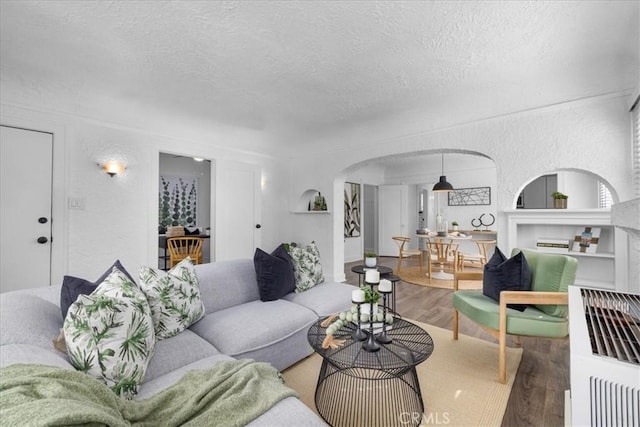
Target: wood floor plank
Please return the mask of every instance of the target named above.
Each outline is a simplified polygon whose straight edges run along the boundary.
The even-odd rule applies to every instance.
[[[546,339],[527,337],[522,339],[523,357],[511,393],[502,423],[502,427],[519,426],[562,426],[564,422],[564,390],[569,389],[569,339]],[[404,317],[451,330],[453,318],[451,304],[452,290],[431,288],[407,283],[400,281],[396,286],[396,303],[398,312]],[[460,315],[459,333],[494,342],[496,340],[476,324]],[[346,281],[351,284],[358,285],[358,275],[350,270],[352,266],[364,263],[361,261],[345,264]],[[397,265],[397,257],[379,257],[378,263],[396,270]],[[509,337],[508,346],[515,346],[515,341]],[[498,362],[496,358],[496,381]]]

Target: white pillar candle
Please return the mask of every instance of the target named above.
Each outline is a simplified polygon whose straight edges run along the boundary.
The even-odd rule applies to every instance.
[[[379,284],[378,289],[381,292],[391,292],[392,290],[392,282],[386,279],[382,279]]]
[[[365,300],[365,295],[364,291],[360,289],[357,289],[352,291],[352,302],[357,303],[363,303]]]
[[[368,283],[378,283],[380,280],[380,272],[377,270],[367,270],[365,274],[365,281]]]

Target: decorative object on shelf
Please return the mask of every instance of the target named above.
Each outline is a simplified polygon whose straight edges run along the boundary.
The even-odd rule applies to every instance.
[[[365,282],[375,284],[379,283],[380,279],[380,272],[376,269],[369,269],[365,271]],[[365,287],[364,289],[365,293],[366,302],[370,302],[372,296],[369,292],[369,289]],[[380,296],[372,295],[376,299],[372,302],[377,302]]]
[[[557,191],[552,193],[551,197],[553,198],[553,202],[554,208],[559,209],[566,209],[567,207],[567,202],[568,196],[560,192]]]
[[[601,231],[600,227],[583,227],[585,228],[578,229],[574,238],[572,245],[571,250],[575,252],[590,253],[596,253]]]
[[[559,252],[564,253],[569,252],[570,244],[569,239],[549,238],[541,237],[536,240],[536,248],[543,251],[548,252]]]
[[[444,174],[444,154],[443,152],[441,153],[442,159],[442,174],[439,178],[439,182],[437,182],[434,186],[432,190],[434,192],[449,192],[454,191],[453,185],[448,182],[447,183],[446,177]]]
[[[452,221],[452,223],[451,223],[453,231],[457,231],[459,226],[458,222],[456,221]]]
[[[327,210],[327,206],[325,198],[321,194],[319,191],[318,194],[314,197],[313,204],[313,210],[316,211],[325,211]]]
[[[494,224],[495,222],[495,216],[492,214],[488,214],[491,218],[491,222],[489,223],[490,222],[485,223],[483,219],[483,218],[486,214],[484,213],[482,214],[481,214],[479,218],[475,218],[471,220],[471,224],[473,228],[474,226],[474,231],[480,231],[480,226],[484,226],[485,230],[483,231],[488,231],[490,226]]]
[[[361,233],[360,194],[360,184],[355,183],[345,182],[344,193],[344,237],[359,237]]]
[[[475,188],[459,188],[452,191],[448,194],[448,206],[488,205],[491,205],[491,187],[477,187]]]
[[[365,252],[364,256],[365,262],[366,267],[372,268],[376,267],[377,263],[377,254],[374,252]]]

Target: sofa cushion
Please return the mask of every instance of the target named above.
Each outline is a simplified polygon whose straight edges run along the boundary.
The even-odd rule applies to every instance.
[[[92,282],[81,278],[70,276],[64,276],[60,294],[60,307],[63,319],[65,318],[69,308],[79,295],[83,294],[87,295],[92,293],[100,283],[102,283],[112,272],[114,267],[124,273],[132,282],[136,282],[126,270],[119,260],[117,260],[94,282]]]
[[[160,340],[171,337],[181,332],[204,316],[205,309],[200,294],[197,276],[191,259],[187,257],[174,266],[170,271],[166,272],[154,268],[143,266],[140,270],[140,285],[149,303],[153,320],[156,337]]]
[[[52,339],[58,335],[63,322],[59,307],[52,303],[32,294],[21,291],[4,293],[0,297],[0,313],[2,317],[0,323],[0,345],[15,344],[28,344],[49,350],[54,351]]]
[[[10,344],[0,346],[0,367],[8,366],[14,364],[36,364],[53,366],[73,370],[73,366],[68,361],[65,355],[54,350],[46,350],[40,347],[28,344]]]
[[[286,300],[306,307],[314,311],[319,318],[350,309],[351,305],[352,291],[357,288],[351,285],[343,283],[327,282],[322,283],[304,292],[298,293],[290,293],[282,298]]]
[[[190,329],[212,344],[223,353],[232,356],[240,356],[248,352],[274,345],[301,330],[307,330],[318,318],[313,312],[306,308],[288,301],[277,300],[267,302],[255,301],[221,310],[207,315],[199,322],[193,325]]]
[[[148,398],[178,382],[187,372],[196,369],[208,369],[214,366],[221,361],[226,361],[235,360],[231,357],[223,354],[215,354],[205,358],[191,362],[154,378],[145,381],[141,386],[138,393],[135,397],[136,400],[144,399]],[[174,338],[164,341],[170,341]]]
[[[315,242],[312,242],[303,248],[291,245],[289,248],[289,252],[293,261],[295,279],[296,283],[296,292],[302,292],[324,281],[324,277],[321,263],[319,250]]]
[[[144,381],[145,383],[165,374],[201,359],[214,355],[219,354],[219,351],[211,344],[188,329],[170,338],[156,342],[155,352],[148,365]]]
[[[155,337],[149,305],[142,291],[115,267],[113,272],[101,283],[91,295],[80,295],[70,308],[64,323],[64,330],[69,359],[74,367],[102,381],[113,390],[116,395],[126,398],[131,398],[136,394],[138,385],[143,381],[147,366],[153,354],[155,343]]]
[[[283,245],[279,245],[271,254],[269,254],[257,247],[254,256],[254,264],[261,301],[272,301],[281,298],[295,290],[295,279],[292,261],[290,256]]]
[[[526,291],[530,290],[531,282],[531,271],[524,255],[521,251],[508,259],[500,250],[497,246],[493,255],[485,265],[483,279],[483,294],[488,297],[500,302],[500,292],[504,290],[513,291]],[[520,311],[524,311],[527,306],[526,304],[508,304],[508,307]]]
[[[195,270],[199,280],[200,292],[205,305],[206,312],[209,313],[248,302],[260,299],[253,259],[236,259],[196,265]]]

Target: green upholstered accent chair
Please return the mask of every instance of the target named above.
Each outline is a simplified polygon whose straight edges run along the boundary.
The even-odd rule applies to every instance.
[[[454,310],[453,323],[453,338],[458,340],[458,313],[460,312],[481,326],[499,341],[499,383],[506,383],[506,334],[515,335],[519,345],[519,336],[530,336],[559,338],[568,336],[568,286],[574,284],[577,268],[577,259],[566,255],[542,253],[536,251],[522,250],[531,270],[531,291],[501,291],[499,303],[492,299],[483,295],[481,290],[458,290],[458,280],[482,280],[483,273],[475,271],[457,271],[454,280],[453,306]],[[530,304],[523,312],[508,308],[507,304]],[[521,251],[520,249],[513,249],[512,256]]]

